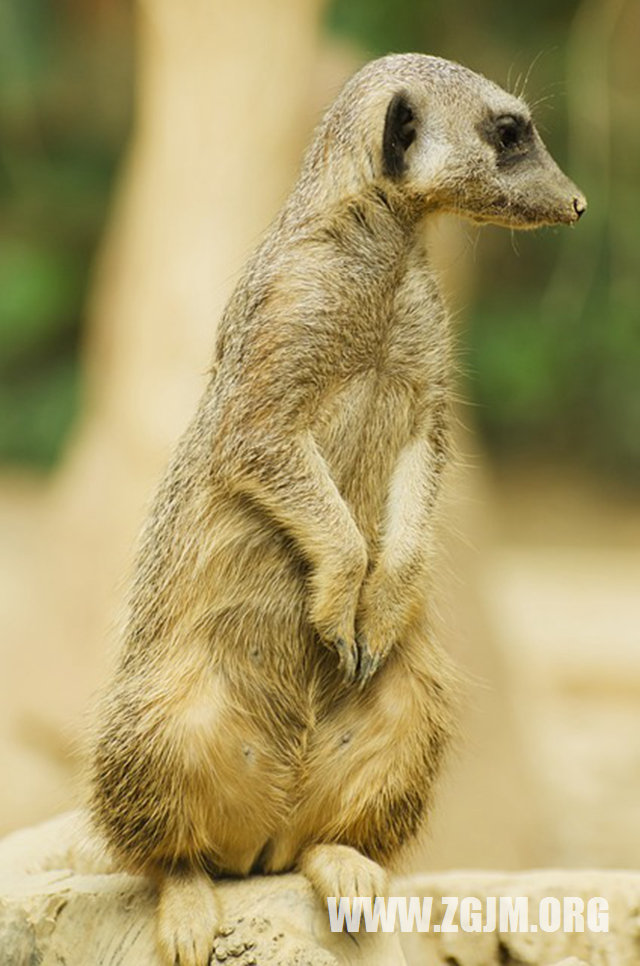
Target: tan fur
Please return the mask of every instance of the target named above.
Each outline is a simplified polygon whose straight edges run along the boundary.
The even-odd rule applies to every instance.
[[[449,347],[447,318],[422,241],[422,221],[439,209],[520,227],[577,220],[585,202],[552,161],[534,130],[526,159],[498,164],[497,150],[481,134],[497,115],[528,112],[522,103],[467,69],[422,55],[401,55],[372,62],[348,83],[321,123],[289,201],[249,263],[229,303],[219,330],[213,375],[198,412],[176,451],[142,538],[119,668],[102,708],[94,758],[92,813],[124,866],[160,879],[159,936],[166,958],[187,966],[202,966],[215,929],[215,911],[207,875],[303,868],[322,895],[384,889],[384,875],[375,862],[388,863],[423,823],[442,756],[452,730],[452,673],[431,634],[425,586],[433,558],[433,528],[439,479],[448,454]],[[401,90],[415,113],[416,137],[400,158],[404,170],[393,174],[389,157],[398,142],[382,136],[388,103]],[[189,908],[197,920],[189,937]]]

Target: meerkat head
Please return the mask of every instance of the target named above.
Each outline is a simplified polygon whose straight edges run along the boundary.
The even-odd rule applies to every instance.
[[[516,228],[529,228],[577,221],[586,209],[586,200],[577,187],[566,177],[549,154],[532,121],[527,104],[481,76],[457,64],[424,54],[391,55],[369,63],[347,84],[336,104],[341,119],[349,118],[351,147],[362,171],[367,169],[369,179],[382,180],[390,190],[427,210],[451,211],[479,222],[489,222]]]

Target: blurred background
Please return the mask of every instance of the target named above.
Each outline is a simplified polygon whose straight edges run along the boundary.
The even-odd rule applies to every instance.
[[[578,227],[521,234],[440,218],[427,230],[455,319],[458,347],[459,464],[449,476],[442,523],[443,563],[438,596],[441,636],[469,677],[461,743],[446,775],[431,823],[431,839],[413,858],[414,867],[572,865],[638,866],[640,859],[640,653],[640,65],[640,4],[635,0],[540,0],[536,5],[462,0],[195,0],[5,0],[0,7],[0,605],[0,834],[73,806],[79,799],[82,737],[96,693],[108,672],[133,544],[157,479],[205,384],[218,318],[245,260],[288,193],[309,134],[346,77],[369,57],[392,51],[424,51],[457,60],[524,95],[554,156],[587,195],[590,209]]]

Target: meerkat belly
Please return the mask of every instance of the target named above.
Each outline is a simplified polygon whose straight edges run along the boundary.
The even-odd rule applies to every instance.
[[[372,370],[358,375],[327,397],[313,427],[314,437],[330,469],[337,486],[350,508],[361,531],[369,543],[375,540],[391,476],[399,451],[408,439],[412,421],[412,394],[410,386],[384,378]]]

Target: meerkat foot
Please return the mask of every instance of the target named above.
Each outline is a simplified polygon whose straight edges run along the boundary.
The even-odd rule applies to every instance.
[[[168,875],[162,883],[157,914],[157,940],[166,966],[208,966],[220,922],[220,909],[213,882],[201,871],[192,871],[187,873]]]
[[[299,868],[308,879],[319,897],[324,900],[329,896],[352,898],[386,896],[388,889],[388,877],[386,871],[378,864],[351,847],[337,844],[315,845],[305,851],[299,862]]]

